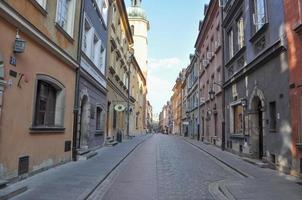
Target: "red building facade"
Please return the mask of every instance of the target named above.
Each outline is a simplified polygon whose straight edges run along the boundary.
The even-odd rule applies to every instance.
[[[294,175],[301,176],[302,170],[302,55],[302,0],[284,0],[285,16],[285,27],[287,36],[288,48],[288,57],[289,77],[290,99],[291,122],[292,132],[292,142],[291,146],[292,156],[292,174]]]

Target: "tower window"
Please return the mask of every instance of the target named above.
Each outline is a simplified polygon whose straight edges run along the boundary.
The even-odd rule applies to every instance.
[[[133,36],[134,34],[134,25],[131,25],[131,30]]]

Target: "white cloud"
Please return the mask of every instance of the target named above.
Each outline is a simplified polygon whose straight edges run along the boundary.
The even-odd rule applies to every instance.
[[[158,114],[161,110],[163,105],[169,100],[172,94],[172,89],[175,83],[176,78],[182,67],[182,63],[180,59],[176,57],[169,57],[171,58],[151,59],[150,60],[148,74],[147,82],[148,88],[148,99],[153,107],[153,112]]]
[[[178,67],[181,63],[180,59],[175,57],[173,57],[171,58],[155,59],[150,59],[150,63],[149,65],[151,70],[154,69],[170,69],[176,67]]]

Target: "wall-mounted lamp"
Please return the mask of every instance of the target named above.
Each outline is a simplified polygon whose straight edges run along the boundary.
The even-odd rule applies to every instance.
[[[16,38],[14,43],[13,50],[14,53],[23,53],[25,49],[25,45],[26,41],[22,39],[21,38],[19,35],[19,30],[17,30]]]
[[[247,99],[241,99],[241,104],[244,109],[248,108],[247,107]]]

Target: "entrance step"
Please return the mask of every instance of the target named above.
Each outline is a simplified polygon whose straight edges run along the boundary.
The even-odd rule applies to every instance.
[[[110,140],[105,142],[105,146],[114,146],[118,144],[119,143],[113,140]]]
[[[244,157],[244,158],[241,159],[247,162],[255,165],[261,168],[272,168],[269,166],[271,165],[260,160],[253,159]]]
[[[6,180],[0,179],[0,189],[5,188],[9,182]]]
[[[0,189],[0,200],[7,200],[12,198],[26,191],[29,188],[26,186],[19,186],[11,185],[9,186],[8,186],[2,189]]]
[[[97,155],[97,152],[93,151],[86,151],[86,153],[82,153],[84,152],[80,153],[82,154],[78,153],[77,158],[77,160],[87,160]]]

